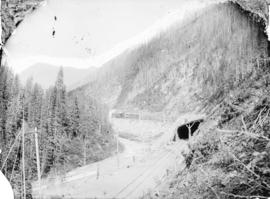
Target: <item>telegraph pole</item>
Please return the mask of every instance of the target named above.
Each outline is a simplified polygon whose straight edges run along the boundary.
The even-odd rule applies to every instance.
[[[25,138],[25,131],[24,116],[24,111],[23,114],[23,124],[22,139],[22,164],[23,180],[23,199],[26,199],[26,191],[25,176],[25,150],[24,146]]]
[[[117,137],[116,135],[117,143],[117,166],[119,169],[119,134],[117,131]]]
[[[40,194],[41,188],[41,178],[40,163],[39,151],[38,136],[37,131],[37,127],[35,127],[35,133],[34,131],[35,137],[35,142],[36,148],[35,146],[36,150],[36,159],[37,169],[38,179],[39,193],[39,197],[42,195]]]

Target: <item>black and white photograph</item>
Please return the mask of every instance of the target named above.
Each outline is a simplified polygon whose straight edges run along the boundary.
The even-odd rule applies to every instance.
[[[270,0],[1,0],[0,57],[0,199],[270,199]]]

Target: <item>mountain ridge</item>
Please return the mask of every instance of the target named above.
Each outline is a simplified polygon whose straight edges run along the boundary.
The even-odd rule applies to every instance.
[[[147,43],[143,44],[139,47],[127,51],[103,65],[99,71],[98,78],[83,86],[84,91],[89,95],[92,95],[107,103],[111,108],[120,108],[136,110],[147,110],[153,112],[165,111],[176,116],[180,113],[188,111],[192,109],[199,109],[203,107],[206,101],[210,100],[221,93],[227,92],[228,88],[240,81],[253,70],[254,61],[258,58],[267,57],[268,40],[265,32],[266,26],[266,17],[256,21],[257,12],[252,16],[249,11],[253,9],[248,3],[250,10],[244,10],[242,5],[229,0],[224,3],[214,4],[207,7],[198,12],[188,16],[184,22],[176,24]],[[222,26],[219,24],[226,24]]]
[[[32,77],[34,82],[38,83],[44,88],[48,88],[53,85],[56,79],[58,71],[59,71],[62,66],[58,66],[44,63],[38,63],[29,67],[20,73],[19,72],[19,76],[22,82],[25,83],[28,79]],[[75,67],[63,66],[65,84],[66,84],[68,89],[71,89],[78,86],[82,80],[83,81],[87,76],[89,77],[93,75],[97,69],[94,67],[90,67],[86,69],[76,68]]]

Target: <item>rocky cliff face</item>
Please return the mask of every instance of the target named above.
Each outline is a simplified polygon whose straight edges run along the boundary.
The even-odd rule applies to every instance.
[[[125,109],[137,109],[155,112],[164,111],[173,115],[203,107],[207,102],[221,99],[229,89],[235,86],[250,75],[263,60],[268,57],[268,42],[265,30],[268,20],[268,8],[265,1],[248,1],[241,0],[215,4],[187,18],[184,22],[177,24],[148,43],[129,51],[109,62],[101,69],[99,77],[83,87],[86,93],[99,97],[103,101],[108,102],[111,98],[109,105],[113,107]]]

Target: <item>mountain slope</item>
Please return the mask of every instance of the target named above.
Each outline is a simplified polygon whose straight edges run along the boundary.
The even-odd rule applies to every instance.
[[[116,67],[112,73],[118,76],[113,78],[118,89],[115,100],[114,107],[135,108],[153,111],[165,111],[178,117],[181,113],[194,111],[198,108],[208,116],[188,142],[189,148],[186,153],[178,152],[180,162],[162,182],[168,180],[164,188],[142,198],[152,199],[156,198],[171,199],[180,198],[189,199],[194,198],[198,199],[213,198],[223,199],[242,198],[269,198],[270,194],[270,97],[270,71],[269,42],[265,31],[268,20],[268,11],[267,4],[257,0],[249,1],[240,0],[211,6],[186,20],[185,24],[179,24],[169,30],[147,44],[124,55],[136,58],[131,62],[119,57],[113,61],[125,61]],[[82,88],[87,92],[92,92],[99,79]],[[104,80],[108,86],[113,81],[109,78]],[[264,10],[265,17],[257,10]],[[185,161],[183,166],[181,159],[183,154]],[[261,9],[257,9],[257,5],[263,5]],[[118,64],[111,62],[111,67]]]
[[[236,85],[251,74],[254,69],[254,64],[267,57],[268,57],[268,41],[265,32],[266,17],[260,18],[267,8],[260,0],[257,6],[250,6],[250,1],[237,1],[237,3],[227,2],[229,3],[215,4],[192,15],[186,17],[185,21],[175,25],[149,42],[135,49],[130,50],[110,61],[101,68],[96,79],[80,88],[90,95],[95,95],[110,106],[115,108],[138,109],[150,111],[154,112],[165,111],[176,116],[180,113],[193,110],[197,108],[202,108],[206,101],[219,99],[232,87]],[[256,10],[253,12],[247,11],[242,8],[246,6],[251,10]],[[258,9],[258,5],[263,9]]]
[[[189,141],[189,150],[183,153],[185,160],[184,169],[179,163],[177,171],[172,171],[172,175],[167,178],[167,182],[158,193],[151,193],[143,198],[147,198],[151,199],[156,198],[172,199],[177,198],[199,198],[197,199],[210,198],[228,199],[235,198],[269,198],[270,194],[270,163],[270,130],[270,119],[269,115],[270,107],[270,69],[270,59],[268,55],[269,50],[266,50],[267,37],[263,32],[264,25],[259,22],[256,18],[250,17],[251,13],[242,10],[241,12],[257,23],[261,34],[254,34],[254,26],[251,32],[256,39],[247,41],[253,48],[256,41],[259,44],[257,49],[259,57],[253,57],[254,54],[244,54],[237,59],[242,60],[245,67],[252,67],[249,71],[239,66],[235,72],[231,74],[232,78],[240,75],[245,76],[236,82],[233,78],[228,87],[221,85],[219,87],[218,92],[209,91],[205,94],[213,93],[217,95],[206,97],[205,103],[209,108],[207,112],[208,116],[195,134]],[[219,74],[218,78],[223,79],[226,74],[223,67],[222,71],[216,70],[211,72]],[[215,88],[213,84],[209,84],[208,89]],[[248,62],[243,62],[251,58],[255,59]],[[241,35],[247,34],[249,32],[241,32]],[[237,43],[233,49],[238,49]],[[206,80],[209,76],[202,76]],[[224,65],[229,68],[232,65]],[[210,83],[216,83],[216,79]],[[254,0],[253,3],[261,2]]]
[[[44,88],[48,88],[53,85],[55,81],[60,68],[59,66],[55,66],[43,63],[38,63],[28,68],[21,73],[19,75],[22,81],[22,82],[26,82],[28,78],[29,78],[33,77],[33,81],[38,83]],[[64,81],[68,88],[71,88],[75,86],[81,82],[85,77],[89,77],[92,76],[96,69],[97,68],[91,67],[87,69],[81,69],[70,67],[63,67],[64,75]]]

